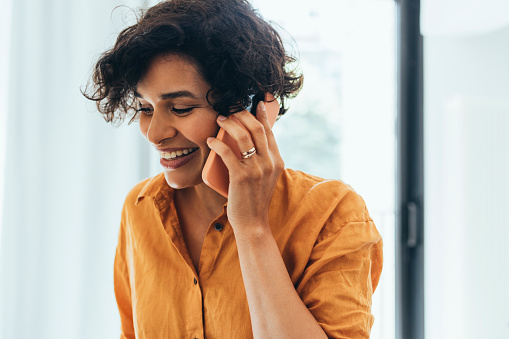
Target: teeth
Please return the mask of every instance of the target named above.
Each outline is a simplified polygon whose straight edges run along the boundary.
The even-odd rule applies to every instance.
[[[189,154],[195,151],[195,149],[191,148],[180,151],[170,152],[160,152],[160,157],[162,158],[169,159],[173,159],[180,156]]]

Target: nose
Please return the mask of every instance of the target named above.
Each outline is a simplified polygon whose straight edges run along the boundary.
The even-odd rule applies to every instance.
[[[140,121],[140,128],[142,129],[142,133],[146,138],[150,142],[155,145],[159,145],[163,143],[164,140],[173,138],[178,134],[177,130],[174,125],[172,117],[166,114],[155,109],[151,117],[146,117],[144,122],[145,126],[142,127],[141,120]]]

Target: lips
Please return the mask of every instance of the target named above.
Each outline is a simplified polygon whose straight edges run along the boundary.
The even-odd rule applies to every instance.
[[[182,149],[174,151],[160,151],[160,157],[169,160],[171,160],[179,157],[186,156],[191,153],[192,153],[198,149],[199,148],[188,148],[186,149]]]
[[[187,149],[172,150],[171,152],[165,152],[161,151],[159,152],[161,157],[160,162],[162,166],[168,169],[175,169],[180,167],[184,165],[196,157],[197,152],[196,151],[200,148],[189,148]]]

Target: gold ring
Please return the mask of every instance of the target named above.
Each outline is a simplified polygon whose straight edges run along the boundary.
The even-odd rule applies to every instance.
[[[242,152],[241,154],[241,158],[243,159],[247,159],[253,156],[256,152],[256,148],[253,146],[252,148],[245,152]]]

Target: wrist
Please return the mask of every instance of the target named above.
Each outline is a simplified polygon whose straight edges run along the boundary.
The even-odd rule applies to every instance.
[[[273,238],[268,222],[258,222],[249,224],[243,227],[232,227],[236,241],[237,243],[242,242],[246,242],[252,244],[261,243],[267,239]]]

